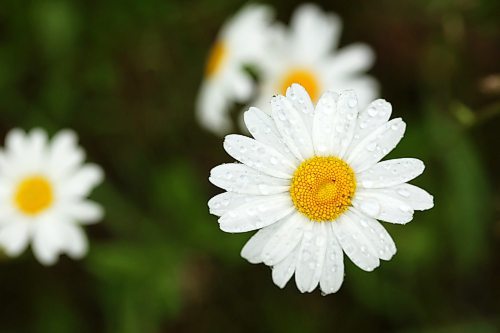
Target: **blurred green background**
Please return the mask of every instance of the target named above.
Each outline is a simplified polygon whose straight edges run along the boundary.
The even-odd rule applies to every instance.
[[[346,259],[346,280],[338,293],[324,298],[318,293],[300,295],[292,280],[283,291],[273,285],[268,266],[248,264],[238,253],[250,234],[230,235],[219,230],[215,217],[208,215],[207,200],[219,191],[207,181],[209,169],[230,159],[222,150],[222,139],[200,129],[194,118],[194,105],[207,52],[221,24],[244,4],[240,1],[97,0],[75,1],[53,0],[29,1],[1,0],[0,5],[0,137],[13,127],[44,127],[52,133],[67,126],[77,131],[90,159],[105,168],[107,181],[94,192],[93,198],[104,205],[108,214],[102,223],[86,228],[90,239],[90,254],[82,261],[73,261],[63,256],[57,265],[47,268],[36,262],[30,251],[15,259],[0,257],[0,332],[437,332],[500,332],[500,199],[499,195],[500,31],[500,2],[496,0],[380,1],[318,2],[324,9],[337,12],[345,21],[341,45],[361,40],[373,46],[378,59],[371,73],[381,81],[382,96],[393,104],[395,118],[402,116],[409,125],[405,138],[391,156],[422,158],[427,166],[425,173],[414,182],[435,195],[435,209],[416,214],[413,222],[403,227],[385,224],[399,248],[396,256],[371,273],[362,272]],[[273,1],[279,19],[287,22],[298,1]]]

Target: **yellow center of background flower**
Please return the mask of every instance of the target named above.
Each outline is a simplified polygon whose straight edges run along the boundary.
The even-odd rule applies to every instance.
[[[222,41],[217,41],[212,48],[210,52],[206,66],[205,72],[207,77],[210,77],[216,74],[220,69],[224,61],[227,57],[228,53],[226,45]]]
[[[313,157],[305,161],[298,167],[293,176],[290,189],[290,194],[293,202],[298,211],[305,215],[310,219],[314,221],[331,221],[347,210],[351,203],[356,187],[356,182],[354,173],[351,167],[344,161],[336,157]]]
[[[33,176],[24,179],[18,186],[14,199],[17,206],[22,212],[28,215],[35,215],[48,208],[53,203],[53,191],[50,182],[45,178],[41,176]]]
[[[294,69],[287,72],[282,79],[281,84],[280,91],[282,95],[285,95],[287,88],[291,86],[293,83],[297,83],[303,86],[308,93],[314,103],[319,97],[320,89],[318,80],[315,74],[309,70],[305,69]]]

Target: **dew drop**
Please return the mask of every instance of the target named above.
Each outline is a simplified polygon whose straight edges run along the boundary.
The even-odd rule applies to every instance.
[[[372,199],[365,199],[360,205],[360,209],[365,213],[370,216],[376,216],[379,214],[380,210],[380,204],[376,201]]]
[[[398,208],[403,212],[406,213],[411,212],[412,209],[408,206],[406,205],[402,205]]]
[[[372,107],[369,107],[367,111],[368,111],[368,115],[372,117],[375,117],[376,116],[378,112],[376,108]]]
[[[410,196],[410,192],[408,190],[404,189],[401,189],[397,190],[397,193],[402,196],[404,197],[408,197]]]
[[[367,150],[371,152],[375,151],[376,147],[377,149],[377,144],[376,142],[373,142],[369,143],[366,147]]]

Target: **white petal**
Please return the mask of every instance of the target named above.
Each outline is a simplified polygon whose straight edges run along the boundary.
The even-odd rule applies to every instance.
[[[223,92],[220,86],[213,82],[209,81],[205,81],[200,88],[199,94],[196,101],[196,114],[200,124],[207,129],[219,135],[222,135],[229,132],[231,128],[231,123],[229,115],[227,114],[228,110],[229,102],[226,96]]]
[[[290,21],[290,28],[292,35],[291,45],[295,54],[301,54],[303,58],[302,61],[306,61],[312,63],[322,58],[337,45],[341,28],[341,24],[340,20],[335,14],[329,13],[324,13],[318,6],[311,4],[304,4],[296,9]]]
[[[271,176],[281,178],[290,179],[295,169],[295,165],[283,155],[271,147],[253,139],[240,135],[227,135],[224,142],[224,147],[228,154],[237,160],[256,170],[263,172]]]
[[[271,266],[275,265],[285,259],[295,248],[302,238],[304,225],[309,221],[301,214],[296,212],[287,218],[283,219],[284,221],[281,226],[271,237],[262,251],[262,257],[265,264]]]
[[[90,224],[95,223],[99,221],[103,218],[104,212],[102,206],[92,201],[86,200],[82,200],[74,202],[64,203],[63,211],[73,220],[80,224]]]
[[[309,132],[299,112],[295,109],[290,101],[285,96],[277,96],[272,98],[271,102],[272,114],[273,119],[284,141],[288,148],[295,156],[299,160],[304,160],[314,155],[314,150]]]
[[[83,161],[85,157],[83,150],[77,146],[77,136],[72,130],[62,130],[55,135],[52,141],[52,143],[49,149],[48,170],[55,178],[63,177],[74,171]]]
[[[27,149],[24,153],[30,156],[31,162],[35,168],[40,168],[46,157],[47,149],[47,133],[41,129],[37,128],[30,131],[29,136],[27,142]]]
[[[222,164],[212,169],[210,175],[209,180],[215,185],[228,191],[251,194],[262,195],[281,193],[289,190],[290,181],[282,178],[278,178],[266,175],[255,170],[243,164],[237,163],[232,163],[228,164]]]
[[[79,259],[83,257],[87,253],[88,249],[88,241],[86,236],[81,227],[78,226],[71,223],[63,223],[62,226],[65,239],[64,238],[65,244],[64,249],[71,258],[75,259]]]
[[[300,243],[291,253],[291,254],[282,261],[273,267],[272,272],[272,278],[274,283],[280,288],[284,288],[287,283],[291,278],[294,274],[297,260],[298,254],[300,247]]]
[[[363,109],[359,112],[357,121],[356,130],[352,141],[348,150],[348,152],[352,152],[352,151],[366,136],[370,134],[379,127],[384,124],[388,121],[390,117],[392,112],[392,108],[391,104],[381,98],[370,103],[367,107]]]
[[[305,88],[298,84],[294,83],[292,86],[287,89],[286,94],[287,99],[290,101],[301,116],[309,132],[312,133],[312,127],[314,111],[314,106],[312,101],[310,97]]]
[[[389,193],[384,193],[382,189],[365,189],[359,188],[352,202],[353,206],[368,216],[387,222],[401,224],[405,224],[412,220],[413,216],[413,208],[406,202]]]
[[[283,221],[279,221],[271,225],[263,228],[258,231],[250,238],[242,249],[241,256],[247,260],[251,263],[255,264],[263,262],[262,253],[264,248],[273,234],[281,227]]]
[[[326,294],[335,293],[341,287],[344,277],[344,266],[342,249],[333,231],[332,226],[333,223],[327,223],[326,228],[326,232],[327,242],[326,246],[325,260],[320,281],[320,287],[323,293]]]
[[[315,289],[319,282],[322,274],[323,265],[325,260],[326,244],[327,244],[326,223],[314,222],[310,221],[305,227],[300,249],[296,265],[295,278],[298,289],[302,292],[311,292]]]
[[[249,63],[258,65],[260,59],[264,56],[267,49],[267,45],[269,34],[272,30],[269,28],[273,14],[273,10],[270,6],[251,4],[245,6],[222,27],[220,35],[228,45],[232,52],[231,53],[233,60],[241,64]]]
[[[0,225],[9,223],[15,219],[18,213],[17,207],[10,202],[10,198],[8,198],[4,197],[6,201],[0,202]]]
[[[358,112],[358,102],[356,94],[351,90],[346,90],[339,95],[333,121],[334,134],[332,137],[332,141],[331,146],[333,155],[338,156],[342,158],[347,150],[354,134]]]
[[[288,215],[288,214],[295,209],[288,193],[284,194],[280,194],[265,196],[244,204],[228,211],[219,218],[220,229],[227,232],[243,232],[255,230],[269,225]]]
[[[20,129],[16,128],[11,130],[7,133],[5,141],[6,151],[11,155],[19,155],[23,154],[26,150],[27,144],[27,136],[25,132]]]
[[[351,208],[350,212],[353,218],[351,220],[367,239],[378,257],[384,260],[390,260],[396,252],[396,247],[394,242],[384,227],[376,220],[358,212],[355,208]]]
[[[25,221],[12,221],[1,226],[0,231],[0,243],[8,256],[17,256],[25,250],[27,246],[29,240],[30,234],[30,225]]]
[[[359,105],[362,110],[373,101],[379,94],[379,83],[373,77],[366,75],[357,75],[352,77],[343,79],[341,82],[339,81],[337,89],[349,89],[355,91],[357,95]],[[335,87],[335,83],[333,83],[328,85]]]
[[[384,161],[378,163],[369,169],[362,172],[356,176],[357,183],[361,186],[367,188],[379,188],[388,187],[404,183],[413,179],[420,175],[424,170],[425,167],[422,161],[412,158],[399,158],[401,159],[396,159]]]
[[[433,196],[424,190],[416,186],[409,184],[405,183],[387,188],[381,189],[381,193],[403,201],[407,204],[411,206],[412,209],[417,210],[426,210],[431,208],[434,206],[433,201]]]
[[[279,132],[278,131],[272,118],[258,108],[251,107],[249,110],[244,113],[244,120],[247,128],[254,138],[258,141],[266,144],[296,163],[295,157],[291,153],[284,143]]]
[[[347,163],[358,173],[362,172],[375,164],[385,156],[398,144],[402,137],[403,137],[406,125],[400,118],[396,118],[379,127],[358,144],[347,157]]]
[[[368,70],[373,64],[375,56],[373,50],[368,45],[360,43],[355,43],[347,46],[337,51],[331,58],[328,64],[328,71],[325,73],[329,76],[340,76],[341,77],[352,76],[362,71]]]
[[[221,216],[229,210],[233,209],[245,203],[253,200],[256,198],[260,198],[260,196],[249,195],[230,192],[225,192],[215,196],[211,198],[208,202],[210,213],[217,216]]]
[[[333,141],[332,140],[334,133],[333,121],[336,110],[336,104],[339,96],[335,92],[327,91],[320,98],[315,109],[314,113],[312,137],[316,154],[322,156],[333,155],[334,148],[332,145]]]
[[[228,79],[230,83],[230,88],[235,100],[241,103],[245,103],[250,97],[253,91],[253,86],[254,84],[252,79],[247,73],[240,71],[236,71],[229,76]]]
[[[61,222],[46,220],[47,221],[38,220],[33,235],[33,241],[32,246],[34,254],[38,261],[44,265],[52,265],[57,261],[59,254],[65,243],[64,235],[61,234],[61,230],[59,227]]]
[[[360,268],[366,271],[371,271],[379,266],[379,259],[377,255],[372,252],[368,244],[368,241],[364,235],[358,231],[350,215],[345,213],[331,223],[333,230],[343,250],[350,259],[355,264]]]
[[[103,178],[103,173],[102,169],[98,166],[94,164],[87,164],[82,166],[63,183],[62,184],[62,191],[64,196],[77,197],[83,197],[88,196],[91,190],[97,185],[102,182]]]

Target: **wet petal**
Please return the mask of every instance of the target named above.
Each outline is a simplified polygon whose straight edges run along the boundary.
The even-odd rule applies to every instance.
[[[425,167],[422,161],[412,158],[399,158],[401,159],[396,159],[384,161],[378,163],[372,167],[355,176],[359,185],[366,188],[382,188],[402,184],[415,178],[423,172]]]
[[[304,122],[302,117],[287,98],[282,96],[276,96],[271,100],[272,116],[284,142],[295,157],[299,160],[304,160],[314,155],[314,150],[309,132]]]
[[[273,148],[256,140],[240,135],[227,135],[224,142],[224,147],[228,154],[237,160],[252,168],[268,175],[280,178],[290,179],[295,169],[294,163]]]
[[[403,136],[405,131],[405,123],[400,118],[396,118],[379,127],[359,143],[346,158],[347,163],[349,163],[357,173],[359,173],[371,167],[379,161],[391,151],[399,142]]]
[[[290,181],[285,179],[269,176],[253,169],[243,164],[237,163],[229,163],[220,165],[212,169],[209,179],[211,183],[228,191],[239,193],[243,193],[259,195],[265,195],[281,193],[289,190]]]

